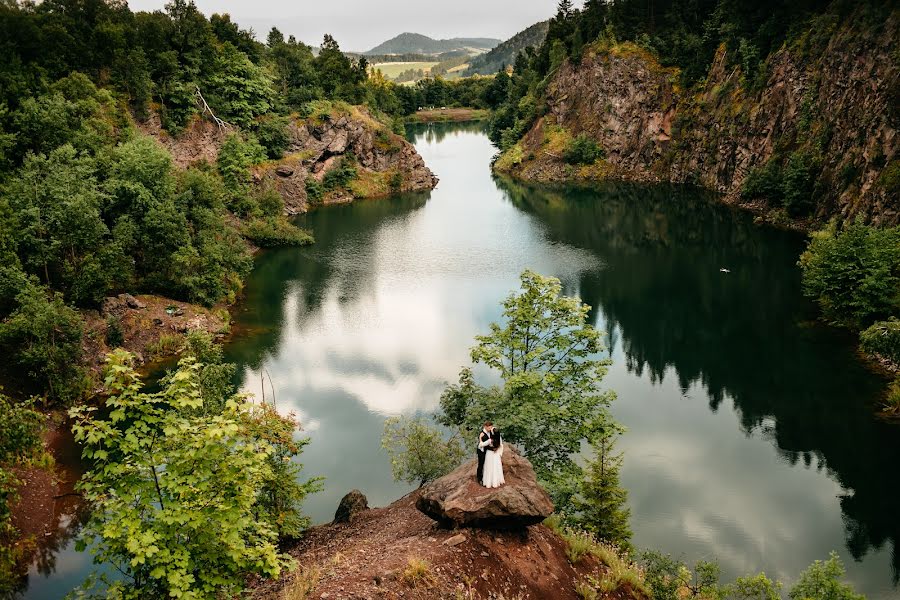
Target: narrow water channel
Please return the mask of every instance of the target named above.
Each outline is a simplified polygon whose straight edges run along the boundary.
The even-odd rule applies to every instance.
[[[670,552],[689,561],[718,558],[727,577],[760,570],[788,582],[810,563],[837,550],[848,568],[848,578],[871,599],[895,598],[898,569],[900,429],[875,419],[873,405],[884,382],[862,368],[846,336],[815,324],[815,308],[802,298],[796,261],[804,242],[799,236],[754,225],[750,216],[721,206],[704,193],[684,188],[611,185],[592,188],[534,188],[491,177],[489,163],[494,150],[478,124],[441,124],[411,128],[410,137],[441,182],[432,193],[324,208],[301,219],[317,238],[314,247],[269,252],[260,257],[236,320],[237,336],[226,348],[227,359],[237,363],[244,390],[274,396],[280,410],[296,412],[312,440],[302,457],[305,474],[326,476],[326,491],[309,499],[305,507],[316,523],[330,520],[341,496],[356,487],[375,505],[385,505],[410,489],[392,482],[387,456],[380,446],[383,421],[391,415],[434,411],[445,383],[454,381],[475,336],[500,317],[499,301],[517,287],[519,273],[527,267],[561,279],[566,293],[579,295],[593,307],[592,319],[607,335],[613,364],[603,384],[619,394],[612,412],[628,429],[619,446],[625,455],[622,482],[629,491],[635,545]],[[27,598],[61,598],[89,567],[88,557],[74,553],[71,542],[58,553],[50,573],[32,570]]]

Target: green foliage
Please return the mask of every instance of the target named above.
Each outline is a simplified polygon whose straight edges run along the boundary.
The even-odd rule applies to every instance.
[[[801,574],[797,582],[789,592],[789,599],[794,600],[864,600],[864,596],[853,591],[851,586],[840,581],[845,576],[845,570],[841,561],[835,552],[832,552],[826,561],[816,561]]]
[[[886,358],[896,364],[900,365],[900,319],[892,317],[886,321],[876,322],[860,333],[860,347],[869,354],[877,354]]]
[[[859,329],[879,319],[884,319],[900,312],[900,227],[880,229],[857,222],[839,231],[834,225],[813,235],[799,262],[801,268],[804,293],[818,302],[826,319],[831,322]]]
[[[9,502],[14,492],[14,488],[19,482],[10,468],[31,463],[43,455],[43,447],[41,437],[42,428],[45,418],[42,414],[32,409],[30,403],[18,403],[0,393],[0,430],[3,434],[0,438],[0,540],[4,540],[9,533]]]
[[[91,547],[97,561],[115,564],[129,579],[112,583],[112,591],[124,598],[175,596],[186,598],[213,598],[240,592],[249,572],[274,578],[291,560],[277,551],[278,529],[262,497],[276,478],[271,464],[285,442],[285,424],[270,408],[254,406],[241,396],[230,397],[215,415],[204,411],[200,366],[191,356],[182,360],[177,371],[167,377],[161,392],[145,393],[139,378],[130,365],[131,355],[121,350],[109,355],[105,386],[109,394],[103,414],[88,405],[72,409],[75,437],[84,447],[84,458],[93,464],[78,486],[94,509],[78,547]]]
[[[250,203],[249,187],[251,182],[250,167],[266,160],[266,151],[254,136],[250,135],[243,137],[239,134],[233,133],[227,137],[220,148],[217,160],[217,166],[226,189],[230,196],[229,206],[239,214],[244,215],[252,212],[248,207]]]
[[[15,569],[20,558],[20,547],[13,543],[17,533],[10,521],[10,505],[15,496],[16,487],[21,483],[14,473],[13,468],[34,464],[42,459],[50,460],[43,450],[41,432],[45,417],[31,408],[30,403],[17,403],[0,393],[0,440],[0,596],[13,598],[18,579]]]
[[[105,341],[108,347],[115,348],[122,346],[124,342],[124,334],[122,328],[121,320],[114,316],[109,316],[106,321],[106,326]]]
[[[631,530],[629,525],[630,511],[627,507],[627,491],[620,486],[619,473],[622,462],[622,455],[614,453],[615,437],[620,433],[617,428],[610,427],[605,433],[590,443],[595,454],[585,465],[585,476],[578,493],[572,500],[576,513],[575,522],[598,539],[612,544],[620,548],[628,549],[631,536]]]
[[[557,279],[526,271],[521,276],[522,291],[510,295],[503,303],[504,324],[490,324],[491,334],[476,336],[478,344],[471,351],[472,360],[498,371],[504,382],[503,387],[485,388],[476,384],[470,370],[462,369],[458,385],[449,386],[441,396],[441,424],[477,431],[485,420],[496,422],[509,442],[518,444],[534,466],[539,479],[547,485],[559,510],[570,512],[572,499],[584,475],[572,456],[580,451],[582,443],[598,440],[613,424],[606,409],[614,397],[613,392],[600,392],[599,386],[610,360],[597,358],[602,349],[601,334],[587,322],[589,307],[576,298],[561,296],[561,284]]]
[[[272,81],[263,69],[251,61],[246,54],[229,43],[225,43],[218,54],[214,71],[209,81],[211,89],[208,100],[210,105],[220,118],[242,127],[248,127],[256,117],[267,113],[272,106],[272,99],[274,92]]]
[[[241,233],[259,247],[268,248],[286,246],[301,246],[313,243],[313,236],[307,231],[299,228],[291,223],[286,218],[278,216],[252,219],[242,226]]]
[[[290,137],[288,128],[290,123],[290,118],[286,116],[270,115],[257,122],[254,131],[256,138],[265,149],[268,158],[273,159],[277,159],[282,157],[290,142]]]
[[[390,456],[392,472],[395,480],[422,485],[446,474],[461,463],[466,454],[459,438],[455,435],[445,440],[438,429],[428,424],[422,416],[410,417],[391,417],[385,421],[382,439],[382,446]]]
[[[52,401],[67,403],[80,399],[87,390],[88,382],[86,372],[81,366],[83,321],[79,314],[65,304],[60,294],[51,292],[33,283],[28,283],[16,297],[17,306],[9,316],[0,323],[0,348],[4,348],[8,358],[4,367],[15,370],[16,375],[25,387],[40,391],[47,390],[46,396]]]
[[[339,164],[326,172],[322,182],[322,186],[325,191],[329,191],[346,188],[351,181],[357,178],[357,174],[356,161],[352,154],[348,153],[341,158]]]
[[[605,156],[603,149],[591,138],[586,134],[582,133],[569,142],[566,147],[563,154],[563,159],[566,163],[576,165],[588,165]]]
[[[813,191],[816,178],[821,168],[819,158],[810,152],[802,151],[794,153],[790,156],[783,170],[783,183],[782,187],[784,208],[793,216],[801,216],[809,214],[815,206]]]
[[[773,158],[761,166],[752,169],[748,174],[741,188],[741,194],[744,199],[751,200],[759,198],[764,198],[775,204],[783,203],[782,180],[782,169],[777,159]]]
[[[325,190],[323,186],[319,181],[312,177],[308,177],[305,182],[305,188],[307,196],[307,200],[312,206],[320,203],[324,196]]]

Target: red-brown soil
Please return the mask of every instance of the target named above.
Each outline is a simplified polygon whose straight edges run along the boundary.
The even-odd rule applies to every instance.
[[[359,514],[351,523],[331,524],[314,527],[289,552],[301,564],[298,572],[318,570],[321,578],[308,598],[390,598],[436,599],[441,598],[576,599],[575,585],[586,574],[597,568],[596,560],[588,559],[574,568],[566,558],[566,542],[545,525],[536,525],[520,531],[494,531],[472,528],[451,530],[442,528],[414,507],[418,492],[414,492],[386,507],[371,509]],[[278,582],[257,582],[254,598],[282,598],[283,590],[297,573],[288,573]],[[413,581],[403,575],[411,558],[427,561],[429,576]],[[460,543],[452,545],[445,543],[460,534],[466,538]]]

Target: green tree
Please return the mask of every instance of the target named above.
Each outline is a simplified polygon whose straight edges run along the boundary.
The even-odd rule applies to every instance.
[[[255,118],[268,112],[272,105],[272,99],[274,92],[271,79],[265,70],[251,62],[248,56],[227,42],[222,48],[217,58],[215,70],[209,81],[210,90],[208,100],[210,105],[219,117],[231,123],[244,127],[249,126]]]
[[[47,389],[47,395],[50,400],[68,403],[81,398],[87,390],[87,375],[81,365],[83,321],[79,313],[66,305],[60,294],[48,291],[33,283],[29,282],[16,297],[17,306],[10,316],[0,323],[0,348],[4,348],[8,357],[5,367],[14,369],[24,385],[40,392]]]
[[[864,600],[864,595],[856,593],[850,585],[839,581],[845,576],[845,570],[841,561],[835,552],[831,552],[828,560],[824,561],[817,560],[801,574],[796,584],[790,589],[789,596],[791,600]]]
[[[856,222],[839,231],[835,225],[814,234],[799,261],[804,293],[818,302],[826,319],[831,322],[859,329],[879,319],[884,319],[900,312],[900,226],[881,229]]]
[[[112,590],[125,598],[159,597],[212,598],[238,593],[244,586],[248,572],[274,578],[291,560],[277,551],[277,531],[268,519],[258,515],[261,493],[273,476],[271,459],[277,448],[264,432],[273,431],[272,411],[258,409],[241,396],[231,397],[217,415],[204,415],[200,365],[192,358],[185,358],[160,392],[143,393],[141,381],[130,365],[131,356],[122,350],[109,354],[105,388],[109,392],[104,413],[84,405],[71,410],[75,437],[84,447],[84,458],[93,464],[78,486],[94,509],[78,548],[90,545],[97,561],[115,564],[128,578],[112,584]]]
[[[590,137],[586,134],[582,133],[569,142],[563,152],[563,158],[565,162],[575,165],[585,165],[592,164],[597,160],[604,157],[605,154],[602,148]]]
[[[392,472],[395,480],[422,485],[446,474],[461,463],[466,454],[457,435],[445,440],[438,429],[428,424],[422,416],[408,417],[390,417],[385,422],[382,440],[382,446],[390,456]]]
[[[477,344],[471,351],[472,360],[498,371],[503,380],[503,387],[484,388],[474,383],[471,372],[463,368],[458,385],[449,386],[442,395],[440,423],[476,431],[486,418],[497,423],[508,441],[518,444],[534,466],[538,476],[549,488],[558,506],[568,508],[582,478],[582,471],[573,458],[584,442],[597,441],[612,424],[607,408],[615,396],[611,391],[602,392],[598,387],[611,361],[598,357],[603,349],[600,332],[587,322],[589,307],[577,298],[561,296],[561,285],[558,279],[526,271],[521,276],[522,291],[510,295],[503,303],[504,324],[490,324],[491,334],[476,336]]]
[[[580,487],[578,495],[573,499],[574,509],[577,515],[575,520],[581,528],[593,534],[597,539],[609,542],[621,548],[628,548],[632,533],[629,525],[630,511],[627,507],[627,491],[620,486],[619,473],[622,462],[622,454],[615,454],[615,437],[620,434],[621,428],[611,427],[590,444],[595,455],[585,464],[585,478]]]

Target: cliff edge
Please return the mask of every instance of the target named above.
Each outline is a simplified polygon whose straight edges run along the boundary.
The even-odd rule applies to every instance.
[[[844,21],[826,18],[767,58],[762,77],[748,82],[724,46],[719,48],[705,81],[687,90],[680,87],[678,69],[662,67],[651,53],[632,43],[598,42],[587,48],[579,65],[567,60],[551,75],[545,93],[546,111],[519,142],[504,153],[494,165],[497,171],[530,181],[585,181],[612,178],[649,182],[664,181],[696,184],[719,192],[726,202],[745,205],[761,213],[784,211],[792,219],[822,222],[834,217],[846,221],[861,217],[867,222],[888,226],[900,223],[900,162],[897,157],[900,122],[900,73],[897,44],[900,34],[900,10],[894,10],[886,22],[874,26],[857,13]],[[581,133],[594,140],[605,155],[590,165],[568,164],[563,157],[566,146]]]

